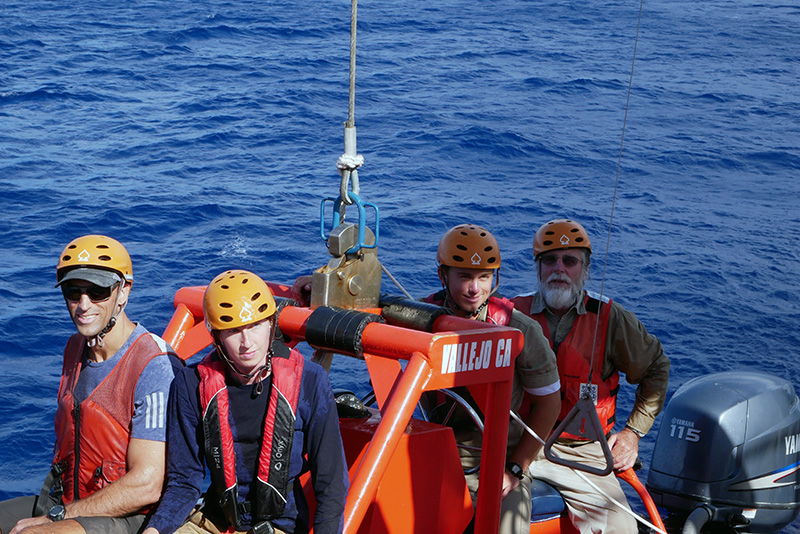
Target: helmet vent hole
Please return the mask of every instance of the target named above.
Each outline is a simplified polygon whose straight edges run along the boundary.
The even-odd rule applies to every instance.
[[[487,263],[492,264],[493,264],[497,261],[496,260],[494,257],[490,257],[487,261]]]
[[[108,245],[104,244],[99,244],[95,246],[97,249],[101,249],[105,250],[109,249]]]
[[[485,253],[486,252],[489,252],[493,250],[495,248],[491,246],[488,246],[484,248]]]
[[[259,299],[261,297],[261,293],[259,292],[258,292],[251,296],[251,301],[255,301]]]
[[[98,257],[98,260],[103,261],[110,261],[113,259],[109,256],[107,255],[103,255]]]
[[[64,257],[63,255],[62,261],[66,262],[71,261],[72,257],[69,255],[65,255]]]
[[[223,315],[224,316],[220,316],[220,320],[226,323],[229,323],[233,321],[233,319],[231,316]]]
[[[546,240],[542,243],[546,246],[551,246],[553,245],[553,241],[547,240]]]
[[[227,284],[222,284],[220,287],[223,289],[229,289],[230,285],[229,287]]]
[[[266,304],[262,304],[258,309],[259,313],[262,313],[266,311],[269,307],[269,305],[265,303]]]
[[[222,308],[226,308],[229,309],[233,307],[233,306],[231,303],[223,302],[218,305]]]
[[[459,244],[455,246],[457,247],[456,248],[463,251],[467,251],[468,249],[465,245]]]
[[[249,279],[247,278],[243,278],[241,281],[242,285],[246,285],[248,283]]]
[[[575,240],[577,243],[580,243],[584,241],[585,240],[581,237],[576,237]]]
[[[465,261],[463,257],[456,255],[455,255],[452,257],[454,261],[458,262],[462,262],[463,263]]]

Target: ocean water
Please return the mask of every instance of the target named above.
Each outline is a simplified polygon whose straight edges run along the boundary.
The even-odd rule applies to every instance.
[[[362,199],[381,207],[380,258],[414,297],[436,290],[435,247],[441,234],[456,223],[473,222],[490,228],[499,240],[503,258],[501,291],[508,296],[535,289],[530,248],[534,229],[551,218],[570,217],[582,221],[593,238],[594,258],[590,289],[603,292],[632,310],[661,341],[672,360],[670,394],[690,378],[722,370],[755,369],[781,376],[799,387],[800,215],[800,92],[799,5],[778,0],[644,2],[625,1],[496,0],[492,2],[377,0],[359,5],[356,106]],[[54,443],[52,425],[63,344],[73,328],[54,284],[56,256],[70,239],[90,232],[110,235],[125,243],[133,256],[135,281],[128,315],[160,334],[172,314],[172,295],[181,286],[204,284],[225,268],[247,268],[275,282],[289,282],[328,261],[318,222],[320,199],[339,193],[335,162],[343,150],[343,122],[347,119],[350,6],[346,1],[276,2],[225,1],[31,2],[7,0],[0,9],[0,244],[4,258],[0,279],[0,389],[0,499],[39,491]],[[362,366],[337,359],[332,374],[334,385],[365,393],[367,386]],[[646,465],[660,420],[640,448]],[[622,388],[621,409],[631,406],[633,387]],[[627,93],[636,49],[630,99]],[[383,289],[396,291],[387,278]]]

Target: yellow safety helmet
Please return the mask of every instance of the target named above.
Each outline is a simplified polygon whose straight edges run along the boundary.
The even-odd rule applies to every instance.
[[[497,241],[489,231],[479,226],[471,224],[461,224],[447,231],[439,242],[437,253],[437,259],[440,265],[454,267],[477,269],[500,269],[501,259]]]
[[[537,231],[534,237],[533,246],[534,259],[544,252],[555,250],[570,248],[581,248],[588,249],[591,254],[591,243],[588,234],[582,225],[570,219],[556,219],[543,224]]]
[[[229,270],[216,276],[208,286],[204,294],[203,307],[208,330],[225,330],[248,325],[273,316],[276,310],[276,304],[271,291],[266,283],[258,276],[251,272],[243,270]]]
[[[68,280],[78,279],[85,280],[100,286],[108,287],[119,281],[125,281],[129,283],[133,281],[132,264],[129,254],[123,245],[114,239],[103,235],[87,235],[75,239],[66,246],[60,255],[57,267],[57,286]]]

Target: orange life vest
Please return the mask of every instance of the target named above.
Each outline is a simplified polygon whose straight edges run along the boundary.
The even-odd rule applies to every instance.
[[[564,341],[555,348],[544,313],[530,314],[533,296],[523,296],[512,299],[516,308],[532,318],[538,321],[556,354],[561,385],[562,405],[559,422],[563,421],[580,397],[580,385],[588,382],[593,341],[595,345],[595,354],[593,362],[592,383],[598,386],[598,398],[596,407],[600,421],[606,434],[612,430],[615,422],[616,400],[619,384],[619,374],[616,370],[607,380],[601,380],[611,300],[606,298],[602,301],[585,291],[584,302],[587,313],[578,316]],[[580,439],[577,435],[563,434],[564,437]],[[597,326],[597,340],[593,340]]]
[[[292,489],[289,485],[289,467],[294,434],[295,415],[299,397],[304,358],[299,352],[292,349],[289,358],[272,357],[273,381],[265,420],[263,437],[259,458],[258,475],[251,489],[254,495],[252,513],[253,526],[258,523],[279,517],[284,511],[288,493]],[[219,504],[229,523],[228,532],[233,532],[240,524],[240,509],[236,471],[233,434],[230,427],[228,394],[225,382],[225,363],[212,353],[205,357],[198,366],[200,378],[200,398],[202,411],[206,461],[210,471],[212,483],[220,500]]]
[[[74,389],[79,377],[86,339],[78,333],[70,338],[65,349],[55,422],[56,438],[55,453],[53,464],[59,466],[64,503],[68,503],[85,497],[115,481],[127,472],[127,451],[130,438],[130,429],[134,408],[134,393],[139,376],[150,361],[157,356],[170,354],[167,344],[149,332],[137,338],[110,373],[82,403],[75,404]]]

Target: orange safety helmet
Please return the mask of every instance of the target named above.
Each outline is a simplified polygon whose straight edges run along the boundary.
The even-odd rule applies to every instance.
[[[229,270],[216,276],[208,286],[204,294],[203,308],[208,330],[225,330],[248,325],[273,316],[276,310],[276,304],[271,291],[266,283],[258,276],[251,272],[243,270]]]
[[[88,269],[96,270],[97,269],[116,272],[123,279],[129,283],[133,281],[132,264],[129,254],[123,245],[114,239],[103,235],[87,235],[75,239],[66,246],[60,255],[57,267],[57,279],[58,285],[70,278],[81,278],[77,273],[80,268],[84,273]],[[72,271],[76,271],[70,277],[65,276]]]
[[[570,248],[583,248],[592,251],[589,237],[583,226],[575,221],[568,219],[556,219],[543,224],[536,232],[533,243],[533,248],[534,258],[545,252],[554,250]]]
[[[499,269],[501,264],[501,258],[497,241],[489,231],[479,226],[471,224],[461,224],[447,231],[441,239],[437,251],[437,259],[440,265],[444,266],[477,269]]]

